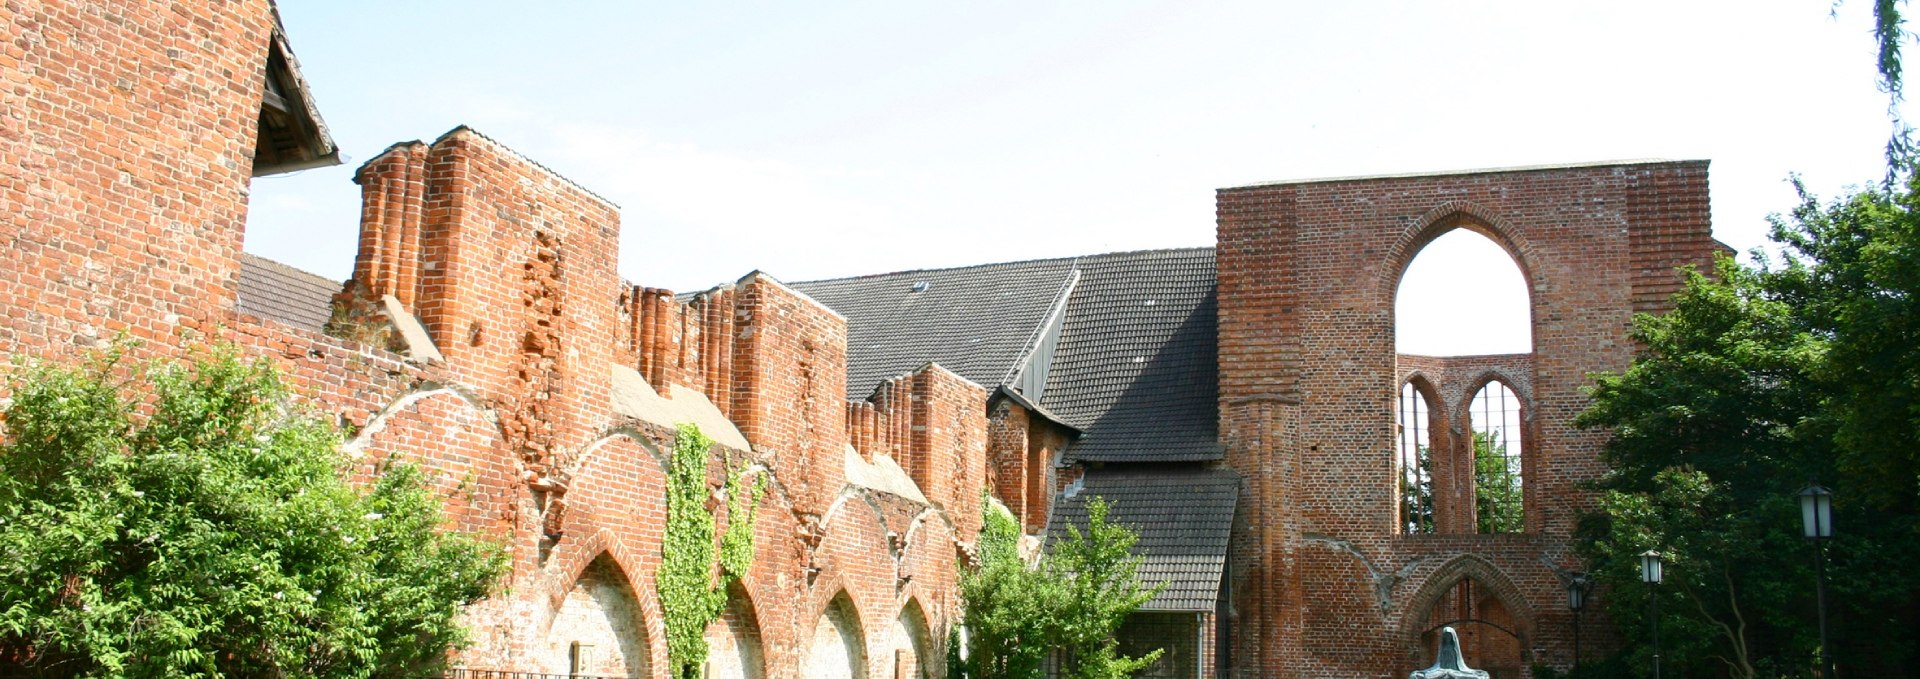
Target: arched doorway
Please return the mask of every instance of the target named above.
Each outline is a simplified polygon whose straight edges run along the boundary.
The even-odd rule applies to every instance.
[[[1453,627],[1458,635],[1463,656],[1469,666],[1489,672],[1495,679],[1519,679],[1526,664],[1522,654],[1522,642],[1512,614],[1503,602],[1475,580],[1468,578],[1460,581],[1429,610],[1421,632],[1421,646],[1430,659],[1437,650],[1440,632],[1445,627]]]
[[[639,602],[624,573],[610,556],[603,553],[592,561],[581,573],[563,600],[547,633],[540,657],[541,671],[559,674],[571,673],[604,676],[649,677],[649,651]]]
[[[936,671],[939,661],[932,649],[929,629],[923,611],[916,600],[909,600],[896,618],[888,634],[888,647],[886,659],[892,669],[889,679],[930,679],[937,676]]]
[[[1463,657],[1471,667],[1487,671],[1497,679],[1519,679],[1530,662],[1528,647],[1532,626],[1532,618],[1525,600],[1507,577],[1485,559],[1471,555],[1458,557],[1439,569],[1418,591],[1410,602],[1407,616],[1402,623],[1403,634],[1415,666],[1423,666],[1434,658],[1442,628],[1452,627],[1459,635]]]
[[[828,605],[814,625],[801,675],[813,679],[864,679],[868,676],[862,629],[857,613],[846,593],[840,592]]]
[[[709,679],[761,679],[764,675],[764,659],[760,638],[758,622],[751,601],[739,583],[735,582],[729,585],[727,603],[721,618],[710,624],[705,633],[709,651],[705,677]]]

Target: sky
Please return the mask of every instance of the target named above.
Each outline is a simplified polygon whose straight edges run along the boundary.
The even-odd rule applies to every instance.
[[[464,123],[622,206],[621,275],[634,283],[691,292],[761,270],[790,281],[1012,260],[1213,244],[1214,189],[1274,180],[1650,158],[1710,159],[1714,236],[1742,252],[1766,243],[1767,215],[1793,207],[1792,174],[1824,197],[1882,176],[1886,97],[1877,90],[1867,0],[1832,7],[1824,0],[1721,2],[1129,2],[913,2],[707,3],[280,0],[291,43],[346,163],[253,182],[246,250],[339,280],[351,272],[360,200],[351,171],[395,141],[430,140]],[[1514,306],[1486,292],[1520,276],[1503,254],[1462,231],[1432,244],[1408,271],[1437,270],[1402,307],[1401,325],[1446,329],[1402,338],[1402,350],[1447,355],[1525,350],[1525,287],[1518,287],[1519,331],[1452,327]]]

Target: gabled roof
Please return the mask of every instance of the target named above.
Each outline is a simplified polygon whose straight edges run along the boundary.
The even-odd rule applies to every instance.
[[[1047,532],[1049,545],[1066,534],[1067,525],[1086,531],[1088,501],[1093,497],[1104,497],[1109,506],[1108,522],[1127,526],[1140,534],[1134,552],[1145,556],[1137,576],[1148,585],[1165,581],[1166,587],[1141,610],[1210,612],[1215,610],[1227,552],[1228,539],[1239,489],[1239,478],[1233,471],[1222,469],[1181,468],[1161,470],[1089,470],[1080,482],[1080,490],[1057,503]]]
[[[845,316],[848,322],[848,398],[866,398],[880,381],[933,362],[983,386],[1022,389],[1054,418],[1084,433],[1066,453],[1073,460],[1116,462],[1207,461],[1221,458],[1217,435],[1215,264],[1212,247],[1128,252],[915,271],[799,283],[792,286]]]
[[[846,317],[848,325],[847,398],[864,400],[882,380],[916,370],[931,361],[975,383],[990,387],[1008,383],[1036,339],[1036,333],[1059,297],[1067,291],[1074,269],[1074,259],[1049,259],[944,269],[908,271],[850,278],[793,283],[789,285]]]
[[[339,152],[314,101],[311,91],[288,41],[277,5],[270,2],[274,25],[262,74],[263,88],[252,174],[257,177],[339,164]]]
[[[316,332],[322,332],[331,314],[331,297],[342,289],[342,283],[255,255],[242,253],[237,305],[240,312],[278,321]]]
[[[1223,452],[1217,441],[1217,337],[1214,252],[1211,247],[1107,254],[1080,258],[1082,276],[1069,302],[1041,403],[1085,433],[1067,452],[1072,459],[1086,461],[1203,461],[1220,459]]]

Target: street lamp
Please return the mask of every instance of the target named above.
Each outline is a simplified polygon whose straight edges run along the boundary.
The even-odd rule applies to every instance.
[[[1828,641],[1824,589],[1824,552],[1826,541],[1833,536],[1832,523],[1831,492],[1822,486],[1811,484],[1798,493],[1802,512],[1804,536],[1815,542],[1817,609],[1820,638],[1820,659],[1823,677],[1832,678],[1834,673]]]
[[[1654,679],[1659,679],[1661,675],[1660,662],[1658,597],[1657,588],[1663,577],[1663,566],[1661,553],[1653,550],[1649,550],[1640,555],[1641,571],[1643,582],[1649,585],[1649,602],[1653,649],[1652,662]]]
[[[1581,632],[1580,617],[1585,605],[1587,595],[1592,585],[1592,580],[1584,573],[1572,573],[1567,585],[1567,606],[1573,614],[1573,632],[1574,652],[1573,667],[1576,671],[1581,658]]]

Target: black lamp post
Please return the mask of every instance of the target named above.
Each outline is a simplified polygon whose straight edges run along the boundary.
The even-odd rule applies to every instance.
[[[1823,677],[1830,679],[1835,676],[1828,639],[1824,587],[1824,544],[1833,536],[1832,525],[1831,491],[1814,483],[1798,492],[1802,512],[1804,535],[1815,542],[1817,607],[1820,639],[1820,661]]]
[[[1649,602],[1653,649],[1652,662],[1654,679],[1659,679],[1661,675],[1660,660],[1658,600],[1657,587],[1663,578],[1663,566],[1661,554],[1652,549],[1640,555],[1641,572],[1643,581],[1649,586]]]
[[[1573,668],[1577,670],[1581,657],[1581,630],[1580,619],[1592,581],[1588,576],[1582,573],[1573,573],[1567,584],[1567,606],[1573,614],[1573,637],[1574,651]]]

